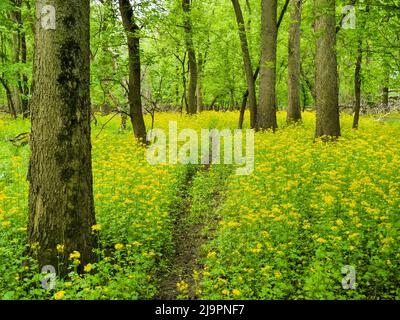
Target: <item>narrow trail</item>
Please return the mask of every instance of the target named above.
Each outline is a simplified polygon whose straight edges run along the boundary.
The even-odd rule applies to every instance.
[[[174,235],[175,249],[174,254],[171,258],[171,264],[168,271],[160,276],[159,294],[155,299],[166,300],[172,300],[177,299],[179,292],[177,288],[177,283],[183,280],[189,284],[189,288],[193,288],[193,281],[192,276],[193,270],[197,269],[201,266],[198,261],[198,257],[200,253],[200,249],[205,240],[201,234],[204,224],[198,224],[194,225],[186,222],[191,210],[192,202],[190,191],[193,179],[197,172],[188,178],[177,214],[174,229]],[[189,291],[189,299],[195,299],[195,292]]]
[[[198,170],[188,178],[184,188],[184,192],[181,197],[181,201],[177,211],[174,229],[174,240],[175,250],[173,255],[170,259],[170,265],[167,271],[159,276],[160,281],[158,294],[154,299],[163,300],[173,300],[178,299],[181,293],[177,287],[177,283],[184,281],[188,286],[188,291],[183,298],[192,300],[197,299],[196,292],[196,281],[193,276],[193,270],[203,270],[201,261],[204,257],[204,253],[201,249],[204,244],[209,241],[216,229],[218,217],[213,215],[221,197],[222,190],[219,190],[212,195],[212,205],[208,213],[206,211],[206,218],[198,222],[189,221],[193,200],[190,192],[193,185],[193,180],[196,175],[201,174],[205,174],[209,171],[210,167],[206,167]],[[212,220],[207,217],[212,216]]]

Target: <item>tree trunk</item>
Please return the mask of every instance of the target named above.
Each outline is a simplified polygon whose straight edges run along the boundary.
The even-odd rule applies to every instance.
[[[32,117],[31,156],[28,177],[30,182],[29,199],[29,253],[38,259],[40,268],[46,265],[59,266],[59,274],[66,275],[69,262],[69,254],[75,250],[80,253],[80,272],[83,265],[94,261],[95,257],[93,250],[96,246],[96,239],[90,227],[96,223],[95,218],[92,185],[92,171],[90,130],[90,75],[89,18],[90,0],[56,0],[49,2],[55,7],[56,29],[42,28],[40,14],[44,5],[50,5],[48,0],[36,0],[36,11],[38,16],[36,21],[35,88],[32,103]],[[57,244],[64,245],[63,254],[59,253],[56,248]],[[42,15],[43,20],[52,15]]]
[[[385,73],[384,85],[382,89],[382,104],[384,111],[384,112],[388,112],[390,110],[389,107],[389,80],[390,82],[389,72],[387,67],[385,67],[386,75]]]
[[[9,112],[13,117],[15,119],[17,118],[17,114],[15,109],[13,100],[12,93],[7,83],[4,79],[0,77],[0,81],[2,84],[6,92],[7,100],[9,111]]]
[[[362,42],[361,38],[358,42],[357,56],[356,60],[355,73],[354,80],[355,100],[354,111],[353,128],[358,130],[360,112],[361,106],[361,78],[362,56]]]
[[[134,22],[133,10],[129,1],[130,0],[119,0],[119,7],[125,31],[126,31],[128,43],[129,63],[129,82],[128,86],[129,90],[128,96],[130,109],[130,116],[135,136],[139,141],[144,142],[146,141],[146,129],[143,116],[141,94],[141,71],[140,48],[140,37],[138,33],[140,27]]]
[[[317,113],[316,126],[316,137],[328,136],[329,137],[336,137],[340,136],[340,127],[338,97],[338,79],[337,68],[336,45],[336,30],[335,7],[335,0],[314,0],[315,26],[315,31],[317,40],[316,47],[316,78],[315,85]]]
[[[22,106],[23,118],[24,118],[28,117],[29,113],[29,93],[28,78],[26,74],[22,74]],[[27,62],[27,53],[26,40],[26,36],[25,32],[21,32],[21,62],[24,64],[28,63]]]
[[[198,63],[198,71],[197,90],[197,94],[196,92],[197,100],[197,108],[198,112],[202,112],[204,107],[203,102],[202,82],[203,63],[203,59],[202,54],[199,54]]]
[[[243,95],[242,102],[240,110],[239,126],[240,130],[243,126],[244,115],[247,103],[249,93],[247,88],[246,91]],[[278,32],[282,21],[285,14],[286,13],[289,2],[289,0],[286,0],[281,12],[280,16],[277,22],[277,32]],[[255,83],[259,75],[261,60],[259,64],[258,64],[253,76],[254,81]]]
[[[14,0],[13,3],[15,10],[11,14],[12,19],[15,25],[16,31],[13,35],[13,49],[14,53],[13,58],[13,64],[20,64],[21,44],[21,30],[22,26],[21,5],[21,0]],[[13,103],[15,108],[18,113],[23,113],[22,100],[21,101],[22,92],[22,88],[21,84],[20,73],[17,71],[15,75],[17,86],[13,86],[11,89],[12,94],[14,103]]]
[[[186,47],[188,54],[188,60],[190,76],[188,92],[188,114],[195,114],[197,111],[196,91],[197,87],[198,75],[197,68],[196,55],[193,43],[192,34],[192,27],[190,15],[191,7],[190,0],[182,0],[182,7],[184,14],[184,21],[185,41]]]
[[[238,0],[232,0],[232,2],[235,12],[238,26],[243,58],[245,72],[248,92],[250,113],[250,124],[251,128],[256,128],[257,124],[257,103],[255,89],[255,83],[253,75],[252,64],[249,51],[244,21],[242,11]]]
[[[261,129],[272,129],[274,132],[277,127],[276,110],[276,61],[277,39],[277,0],[262,0],[261,17],[261,53],[260,76],[260,103],[258,113],[258,127]]]
[[[214,111],[215,104],[217,101],[219,97],[218,95],[216,96],[215,96],[210,105],[208,108],[208,110]]]
[[[301,0],[291,0],[291,16],[289,36],[288,75],[288,99],[287,122],[289,123],[301,121],[302,116],[301,115],[300,88],[300,35],[301,13]]]

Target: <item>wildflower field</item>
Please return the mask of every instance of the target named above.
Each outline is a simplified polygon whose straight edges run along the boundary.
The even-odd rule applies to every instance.
[[[83,274],[76,272],[80,262],[80,252],[69,253],[70,271],[68,278],[57,279],[55,291],[44,289],[34,259],[26,257],[28,186],[26,179],[30,152],[29,145],[17,147],[8,141],[23,131],[29,131],[29,121],[0,118],[0,299],[151,299],[159,297],[162,275],[174,268],[177,228],[198,229],[203,239],[196,254],[196,262],[190,273],[180,277],[174,284],[179,298],[216,299],[400,299],[400,289],[400,118],[393,116],[387,123],[367,117],[362,118],[359,131],[351,129],[352,117],[341,115],[342,136],[337,142],[325,143],[314,140],[315,113],[305,112],[302,125],[285,126],[285,112],[278,115],[279,131],[255,133],[255,171],[249,176],[236,176],[232,165],[191,166],[179,165],[150,165],[145,158],[146,148],[136,143],[130,129],[119,133],[119,120],[115,118],[102,128],[111,117],[97,116],[99,124],[92,128],[94,191],[97,223],[91,228],[98,238],[99,246],[96,250],[98,262],[85,265]],[[165,113],[155,115],[155,128],[167,128],[170,120],[178,121],[178,127],[198,129],[209,127],[236,128],[238,116],[236,112],[219,113],[206,112],[190,117]],[[343,289],[344,265],[354,267],[356,278],[354,289]],[[61,243],[57,248],[60,256],[65,254]],[[178,219],[183,209],[187,211],[184,219]],[[151,117],[146,117],[147,126],[151,127]]]

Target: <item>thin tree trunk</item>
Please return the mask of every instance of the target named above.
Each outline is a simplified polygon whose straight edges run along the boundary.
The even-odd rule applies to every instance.
[[[193,43],[192,32],[192,26],[190,16],[191,7],[190,0],[182,0],[182,7],[184,14],[184,19],[185,41],[186,47],[188,54],[188,60],[190,76],[188,92],[188,114],[195,114],[197,111],[196,91],[198,78],[197,69],[196,55]]]
[[[357,56],[356,61],[355,71],[354,82],[355,102],[354,109],[353,129],[358,129],[359,124],[359,120],[361,105],[361,79],[362,57],[362,42],[361,38],[358,42]]]
[[[13,3],[15,10],[11,14],[13,20],[16,28],[16,32],[13,36],[13,49],[14,53],[13,58],[13,64],[20,64],[21,46],[21,29],[22,25],[21,8],[21,0],[14,0]],[[14,107],[18,113],[23,113],[23,109],[21,97],[23,93],[22,90],[21,80],[20,76],[21,76],[19,72],[16,72],[15,75],[17,82],[17,86],[13,86],[11,89],[13,97],[14,103]]]
[[[260,76],[260,103],[258,113],[258,127],[261,129],[271,129],[275,131],[277,127],[276,110],[276,61],[277,39],[277,0],[262,0],[261,17],[261,53]]]
[[[240,109],[239,126],[240,130],[243,127],[244,115],[247,103],[249,93],[247,88],[243,95],[241,107]],[[290,0],[285,0],[285,3],[280,14],[279,18],[277,22],[277,31],[279,31],[280,26],[284,16],[287,10],[288,5]],[[259,74],[261,61],[260,61],[255,71],[253,77],[255,83],[257,79]]]
[[[17,113],[15,108],[14,105],[12,93],[6,81],[2,78],[0,78],[0,82],[1,82],[6,92],[7,100],[9,111],[9,112],[13,117],[15,120],[17,117]]]
[[[340,137],[339,105],[338,107],[338,79],[337,68],[336,45],[336,30],[335,7],[335,0],[314,0],[315,26],[315,32],[317,37],[316,50],[316,79],[315,84],[317,112],[316,129],[316,137],[328,136],[329,137]]]
[[[22,75],[22,106],[23,118],[26,118],[29,114],[29,93],[28,78],[27,76],[24,72]],[[24,64],[28,63],[27,62],[27,51],[26,40],[26,36],[25,32],[21,32],[21,62]]]
[[[303,80],[309,90],[314,101],[314,102],[316,101],[316,97],[315,86],[312,82],[311,79],[309,79],[305,73],[301,64],[300,62],[300,73]]]
[[[202,112],[204,107],[203,102],[202,82],[203,64],[203,58],[201,53],[199,54],[198,63],[198,73],[197,88],[197,92],[196,97],[197,95],[197,106],[198,112]]]
[[[245,27],[242,11],[238,0],[232,0],[232,2],[235,12],[238,26],[243,58],[245,72],[249,99],[250,117],[250,124],[251,128],[256,128],[257,124],[257,104],[255,88],[255,84],[252,67]]]
[[[208,108],[208,110],[212,110],[213,112],[215,104],[219,97],[218,95],[216,96],[215,96],[210,105]]]
[[[247,89],[243,95],[242,101],[240,109],[239,124],[239,129],[241,129],[243,128],[244,116],[246,108],[249,92]],[[254,83],[255,83],[257,79],[259,74],[260,68],[258,65],[253,76]]]
[[[84,265],[95,260],[96,237],[92,233],[91,227],[96,223],[95,218],[92,184],[92,166],[90,132],[90,35],[89,24],[90,0],[55,0],[56,30],[42,28],[41,19],[36,20],[35,82],[36,86],[32,102],[32,113],[31,156],[28,177],[30,182],[29,199],[29,223],[28,232],[29,254],[38,259],[40,269],[47,264],[59,268],[59,274],[67,275],[70,253],[77,250],[80,254],[78,271],[82,271]],[[43,6],[48,5],[48,1],[36,0],[36,12],[41,13]],[[63,253],[57,251],[57,245],[64,245]]]
[[[385,68],[386,72],[384,81],[384,85],[382,89],[382,104],[385,112],[388,112],[389,110],[389,80],[390,82],[389,73],[387,70],[387,67]]]
[[[142,142],[146,142],[146,129],[142,110],[141,89],[141,71],[140,48],[140,43],[139,28],[134,20],[133,11],[129,0],[119,0],[119,6],[122,19],[128,42],[129,64],[129,85],[128,83],[129,92],[128,96],[130,109],[130,117],[135,137]]]
[[[177,80],[175,88],[175,103],[176,107],[178,106],[180,102],[179,87],[179,83]],[[176,74],[179,79],[180,74],[178,64],[176,67]]]
[[[288,71],[288,99],[287,122],[289,123],[301,121],[302,115],[301,117],[300,86],[300,35],[301,13],[301,0],[291,0],[291,16],[289,36]]]

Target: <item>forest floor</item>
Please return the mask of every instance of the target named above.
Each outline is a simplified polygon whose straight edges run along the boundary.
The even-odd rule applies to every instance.
[[[400,115],[395,114],[381,122],[375,117],[362,117],[359,130],[352,130],[352,116],[341,114],[342,136],[334,145],[314,141],[315,113],[304,112],[302,125],[286,126],[286,113],[278,112],[279,129],[276,133],[260,132],[255,134],[255,172],[247,176],[234,175],[235,166],[213,165],[209,167],[165,164],[153,166],[146,159],[146,149],[136,144],[130,130],[119,132],[120,120],[99,116],[99,126],[93,126],[93,168],[96,223],[91,229],[98,235],[99,247],[95,250],[100,260],[84,266],[85,272],[77,275],[72,259],[69,279],[57,278],[57,289],[52,291],[42,288],[38,267],[27,269],[22,266],[25,259],[28,186],[26,178],[30,154],[29,144],[17,146],[9,140],[30,129],[29,120],[0,118],[0,299],[102,300],[197,299],[205,300],[228,299],[399,299],[400,237],[400,152]],[[177,121],[179,128],[236,128],[238,113],[203,112],[195,118],[167,113],[156,114],[156,126],[168,132],[170,120]],[[343,266],[351,266],[356,272],[356,290],[342,290]],[[150,116],[145,119],[150,127]]]

